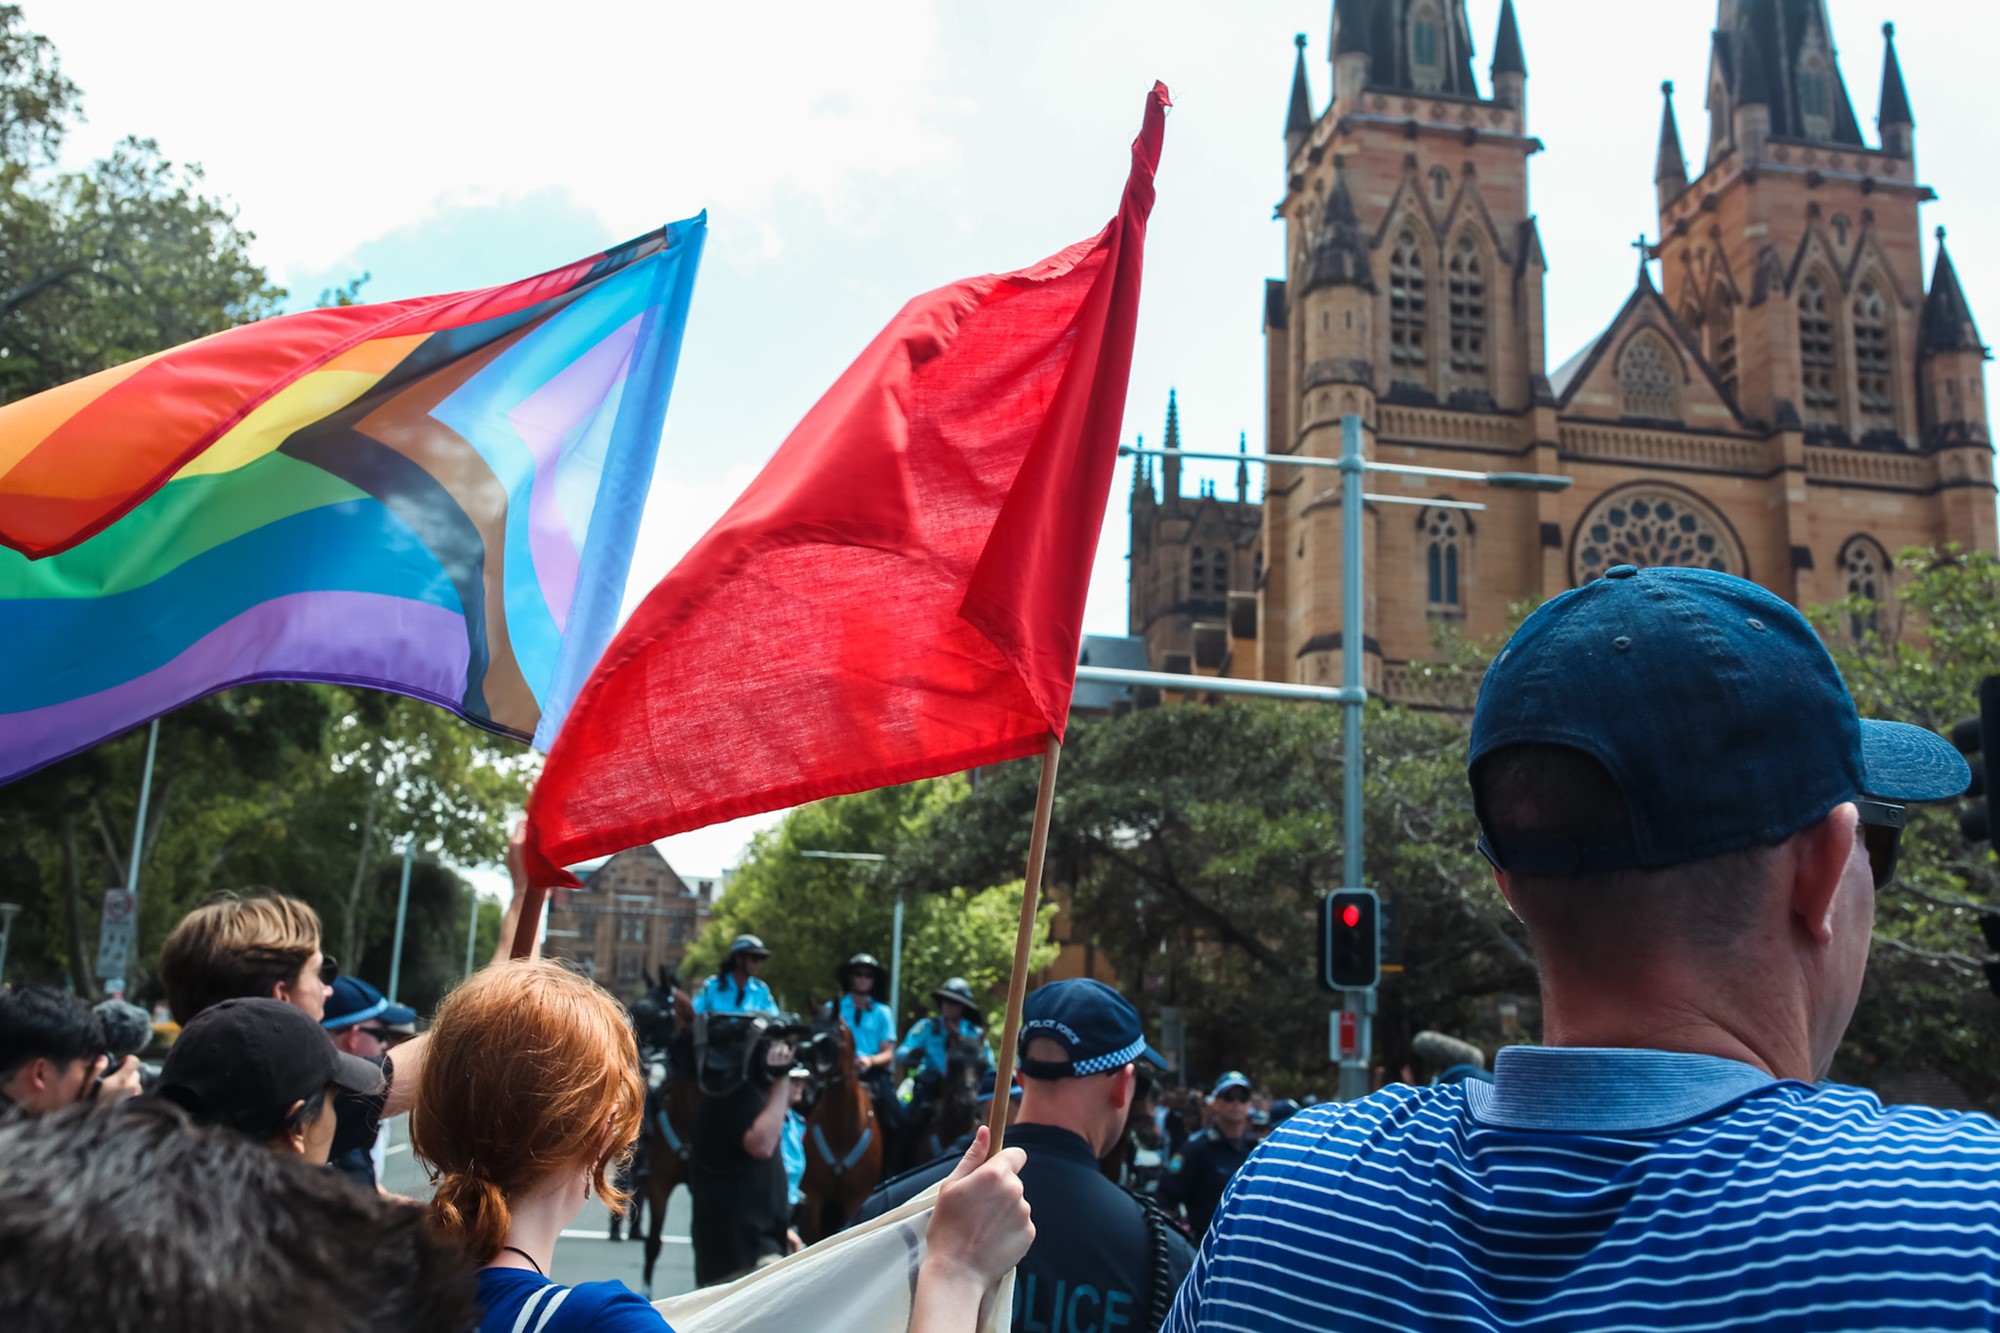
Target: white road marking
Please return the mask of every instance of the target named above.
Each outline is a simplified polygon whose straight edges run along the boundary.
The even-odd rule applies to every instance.
[[[609,1230],[594,1230],[572,1229],[559,1232],[560,1238],[575,1239],[585,1239],[609,1241]],[[684,1236],[664,1235],[660,1238],[664,1244],[691,1245],[691,1238]],[[642,1239],[637,1236],[632,1239]]]

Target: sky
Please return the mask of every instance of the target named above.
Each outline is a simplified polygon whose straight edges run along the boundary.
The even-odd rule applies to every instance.
[[[1330,0],[1151,0],[702,4],[673,0],[567,0],[562,4],[357,0],[336,7],[219,0],[25,0],[27,24],[51,37],[86,103],[66,161],[79,166],[130,133],[155,138],[170,158],[203,164],[209,189],[235,203],[260,261],[300,304],[366,273],[363,298],[380,300],[508,282],[706,209],[711,230],[627,599],[628,610],[726,507],[823,391],[908,298],[964,276],[1023,267],[1099,230],[1115,209],[1146,92],[1157,77],[1172,91],[1124,434],[1158,443],[1169,388],[1177,388],[1185,447],[1263,449],[1262,286],[1282,271],[1283,141],[1296,33],[1305,33],[1316,110],[1327,102]],[[1528,68],[1529,130],[1546,144],[1529,169],[1546,256],[1547,364],[1558,365],[1609,321],[1634,285],[1633,238],[1658,235],[1653,184],[1663,79],[1673,80],[1692,175],[1706,146],[1702,102],[1714,0],[1516,0]],[[1829,0],[1849,97],[1871,144],[1882,63],[1881,21],[1892,18],[1915,117],[1919,177],[1938,191],[1924,226],[1943,223],[1975,316],[2000,322],[2000,179],[1982,148],[2000,5]],[[1092,576],[1086,632],[1124,634],[1127,465],[1120,468]],[[704,876],[731,864],[763,817],[682,835],[661,845],[677,869]],[[1467,0],[1483,89],[1500,0]],[[1209,477],[1233,487],[1231,466],[1185,468],[1187,490]]]

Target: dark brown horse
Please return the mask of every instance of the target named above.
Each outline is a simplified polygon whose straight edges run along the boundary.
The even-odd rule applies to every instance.
[[[986,1065],[983,1037],[956,1032],[946,1039],[947,1060],[945,1073],[936,1085],[932,1099],[910,1128],[909,1162],[913,1165],[936,1159],[976,1129],[979,1120],[978,1093]]]
[[[647,1089],[640,1155],[644,1166],[630,1207],[632,1230],[637,1236],[642,1212],[646,1221],[643,1279],[646,1294],[650,1299],[669,1198],[676,1187],[688,1183],[688,1153],[700,1095],[695,1073],[692,1049],[693,1008],[687,993],[679,988],[676,971],[663,968],[657,978],[649,978],[650,991],[631,1007],[646,1074]]]
[[[816,1104],[807,1118],[805,1132],[805,1170],[802,1182],[804,1216],[800,1221],[801,1237],[809,1245],[840,1230],[858,1209],[880,1179],[884,1151],[883,1128],[877,1122],[869,1089],[858,1077],[853,1034],[837,1017],[830,1026],[839,1056],[818,1091]]]

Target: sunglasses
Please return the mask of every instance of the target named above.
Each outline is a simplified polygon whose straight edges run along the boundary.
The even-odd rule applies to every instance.
[[[388,1047],[393,1047],[408,1038],[411,1034],[391,1029],[363,1025],[358,1030]]]
[[[1236,1102],[1249,1102],[1251,1095],[1249,1091],[1239,1088],[1233,1088],[1216,1095],[1218,1100]]]
[[[331,955],[323,954],[319,974],[322,983],[331,986],[338,976],[339,972],[337,960]]]
[[[1857,797],[1855,804],[1859,813],[1860,829],[1869,859],[1874,885],[1877,891],[1885,889],[1893,879],[1898,861],[1900,837],[1907,820],[1906,806],[1898,804]]]

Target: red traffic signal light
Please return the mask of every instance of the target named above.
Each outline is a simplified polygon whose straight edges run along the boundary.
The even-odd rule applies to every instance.
[[[1374,891],[1366,889],[1340,889],[1328,895],[1321,903],[1321,987],[1330,990],[1372,989],[1378,984],[1380,972],[1380,899]]]

